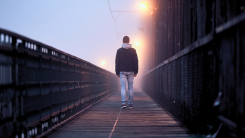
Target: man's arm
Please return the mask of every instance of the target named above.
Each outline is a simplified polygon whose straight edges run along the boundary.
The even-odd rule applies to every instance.
[[[117,51],[115,63],[115,71],[117,76],[119,76],[119,75],[120,71],[119,73],[120,69],[120,66],[119,61],[120,63],[120,58],[118,50]]]
[[[135,49],[134,60],[134,76],[136,77],[138,73],[138,59],[137,54]]]

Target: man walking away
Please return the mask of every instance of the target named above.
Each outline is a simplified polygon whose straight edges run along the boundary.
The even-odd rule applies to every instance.
[[[126,108],[126,80],[128,83],[128,93],[129,91],[128,98],[128,102],[129,108],[133,108],[133,99],[134,95],[133,90],[133,83],[134,77],[136,77],[138,73],[138,59],[137,54],[135,49],[131,47],[133,45],[129,44],[130,40],[128,36],[124,36],[123,38],[123,42],[122,47],[117,50],[116,58],[115,63],[116,63],[115,67],[116,75],[120,78],[121,84],[121,95],[122,107],[120,108]]]

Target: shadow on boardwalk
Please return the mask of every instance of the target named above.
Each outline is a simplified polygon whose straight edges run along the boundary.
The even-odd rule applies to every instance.
[[[174,138],[189,138],[188,131],[185,127],[181,127],[181,124],[177,123],[173,118],[153,101],[149,96],[144,93],[140,91],[135,90],[134,103],[134,109],[125,108],[127,109],[120,109],[121,105],[121,101],[120,92],[118,91],[108,98],[95,105],[88,110],[77,118],[67,124],[59,129],[55,132],[50,135],[49,138],[107,138],[111,136],[112,138],[129,137],[127,138],[135,137],[144,138],[148,137],[151,138],[155,137]],[[112,131],[115,125],[115,128],[113,132]]]

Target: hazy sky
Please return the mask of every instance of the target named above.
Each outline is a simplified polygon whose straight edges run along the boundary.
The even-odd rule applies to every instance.
[[[117,36],[115,24],[110,14],[107,0],[23,0],[19,1],[15,0],[0,0],[0,27],[20,34],[56,48],[83,59],[113,72],[114,70],[116,50],[121,47],[122,41],[122,37],[127,34],[131,39],[134,47],[139,38],[139,13],[128,13],[124,12],[120,13],[113,13],[114,17],[116,18],[118,31],[120,40]],[[139,6],[140,0],[110,0],[111,10],[121,10],[126,11],[139,10]],[[105,65],[102,67],[102,61],[105,61]]]

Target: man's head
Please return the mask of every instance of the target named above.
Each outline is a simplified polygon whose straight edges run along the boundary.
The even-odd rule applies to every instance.
[[[123,39],[123,43],[129,43],[130,42],[130,38],[128,36],[124,36]]]

